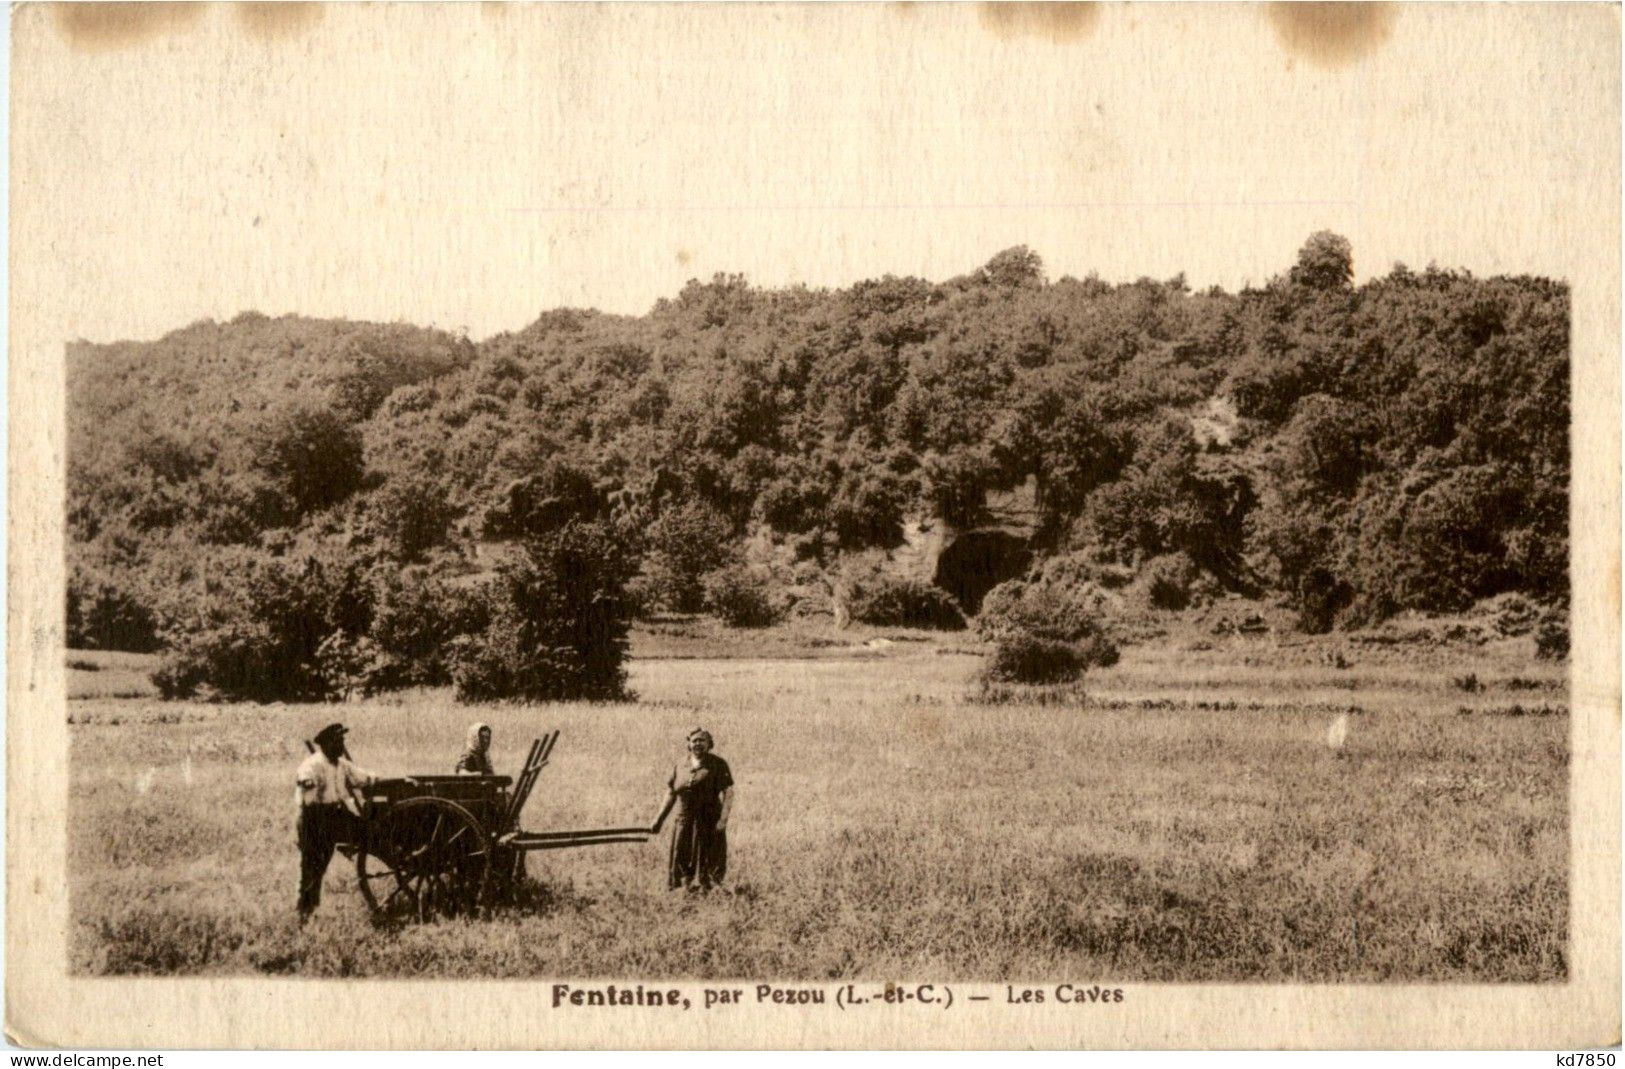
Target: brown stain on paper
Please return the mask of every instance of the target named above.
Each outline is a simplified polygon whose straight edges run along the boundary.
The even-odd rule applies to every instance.
[[[231,5],[231,10],[244,30],[264,40],[273,40],[295,36],[309,29],[322,18],[324,11],[323,4],[311,2],[245,2]]]
[[[1279,41],[1289,53],[1322,67],[1341,67],[1359,60],[1377,50],[1391,35],[1398,12],[1392,4],[1383,2],[1358,3],[1346,2],[1279,2],[1268,5],[1267,13]]]
[[[74,50],[93,52],[113,51],[135,46],[191,27],[209,5],[202,3],[170,2],[90,2],[51,4],[51,11],[57,25]],[[229,4],[228,10],[246,34],[271,42],[305,32],[324,16],[323,4],[312,2],[246,2]]]
[[[164,2],[89,2],[85,3],[58,3],[50,6],[54,21],[73,49],[80,51],[98,52],[122,49],[190,26],[202,13],[205,5],[198,3]]]
[[[978,5],[978,19],[984,28],[1002,38],[1033,37],[1046,38],[1053,43],[1071,43],[1084,39],[1094,31],[1100,18],[1100,4],[1092,2],[986,2]]]

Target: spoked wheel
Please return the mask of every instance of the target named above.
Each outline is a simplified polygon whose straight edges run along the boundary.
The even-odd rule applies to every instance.
[[[480,908],[490,876],[491,846],[479,821],[464,808],[443,798],[422,797],[395,803],[372,820],[366,841],[357,852],[356,861],[361,892],[374,916],[379,919],[425,921],[436,917],[475,913]]]

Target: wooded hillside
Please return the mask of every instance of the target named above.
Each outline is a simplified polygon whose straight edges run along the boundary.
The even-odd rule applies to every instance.
[[[647,576],[695,551],[715,568],[748,532],[831,574],[848,552],[897,545],[906,519],[930,514],[963,529],[980,523],[988,494],[1035,482],[1041,524],[1032,544],[1039,559],[1067,556],[1088,567],[1142,570],[1172,555],[1228,589],[1289,600],[1307,629],[1366,623],[1402,609],[1452,610],[1509,590],[1551,605],[1567,601],[1569,445],[1569,289],[1559,281],[1402,267],[1355,288],[1349,243],[1327,232],[1312,235],[1288,270],[1259,289],[1193,292],[1181,278],[1111,285],[1094,278],[1047,280],[1038,254],[1018,246],[945,283],[887,276],[836,290],[754,288],[738,275],[695,281],[639,318],[563,309],[478,344],[429,329],[244,314],[226,324],[198,323],[153,342],[69,346],[69,644],[151,650],[196,622],[202,596],[261,566],[349,575],[375,607],[380,584],[447,583],[480,570],[479,546],[526,537],[567,515],[604,521]],[[373,609],[329,627],[366,631]]]

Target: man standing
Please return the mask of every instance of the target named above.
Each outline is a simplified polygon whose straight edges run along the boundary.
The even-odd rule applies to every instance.
[[[349,759],[344,740],[347,730],[342,724],[334,723],[323,728],[313,739],[317,749],[302,762],[297,773],[298,839],[301,855],[301,874],[297,909],[302,924],[319,905],[323,877],[338,843],[359,843],[363,830],[357,807],[359,803],[355,791],[375,783],[376,776],[359,768]]]

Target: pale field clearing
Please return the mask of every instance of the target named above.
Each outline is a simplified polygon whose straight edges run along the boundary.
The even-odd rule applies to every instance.
[[[631,669],[635,705],[458,706],[447,691],[414,692],[340,706],[211,705],[105,695],[144,694],[140,657],[73,652],[69,660],[105,668],[70,672],[71,765],[69,859],[74,967],[81,972],[420,976],[1008,980],[1563,980],[1568,973],[1568,705],[1565,667],[1533,660],[1528,638],[1473,646],[1364,647],[1333,640],[1174,636],[1126,649],[1118,667],[1091,673],[1079,690],[986,704],[970,700],[980,659],[967,637],[898,633],[874,650],[849,637],[813,643],[783,630],[734,639],[696,627],[638,634]],[[449,771],[471,721],[492,723],[498,772],[513,773],[531,739],[557,726],[563,735],[523,817],[528,830],[647,824],[689,727],[709,728],[740,783],[730,839],[732,893],[694,898],[664,890],[665,841],[536,854],[525,904],[487,918],[381,930],[370,925],[349,864],[335,857],[318,917],[302,931],[293,920],[297,874],[292,779],[306,737],[333,718],[352,726],[351,750],[362,765],[385,775]],[[807,657],[708,657],[728,641],[737,649]],[[1327,730],[1346,713],[1346,742],[1334,751]],[[1331,647],[1348,650],[1349,668],[1322,663]]]

